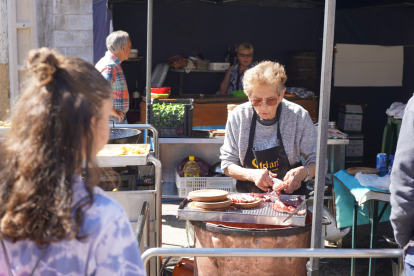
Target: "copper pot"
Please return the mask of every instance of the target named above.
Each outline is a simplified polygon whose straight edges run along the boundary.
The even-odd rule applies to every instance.
[[[195,248],[250,248],[254,249],[265,248],[309,248],[311,239],[312,214],[308,211],[306,219],[306,225],[301,227],[250,224],[236,223],[202,222],[193,222],[195,230]],[[304,276],[307,274],[306,265],[308,258],[268,258],[234,257],[217,258],[211,257],[196,257],[194,265],[195,271],[194,275],[203,276],[212,275],[231,276],[235,275],[242,276],[256,275],[265,276],[281,275],[298,276]]]

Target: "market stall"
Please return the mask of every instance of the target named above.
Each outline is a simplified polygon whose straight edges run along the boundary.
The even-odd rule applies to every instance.
[[[316,178],[317,187],[321,188],[325,185],[319,183],[325,183],[325,174],[321,172],[324,171],[325,156],[335,157],[330,160],[334,160],[339,159],[341,164],[344,160],[343,151],[343,147],[339,147],[339,154],[334,150],[327,150],[325,146],[330,144],[326,132],[329,115],[332,117],[332,113],[337,113],[337,110],[329,112],[329,108],[331,100],[330,96],[331,82],[330,73],[332,70],[333,29],[335,14],[335,1],[326,1],[325,8],[324,32],[323,43],[323,51],[321,56],[322,72],[321,93],[319,96],[320,101],[319,108],[319,119],[320,127],[318,130],[318,149],[319,153],[318,162],[318,171],[320,172]],[[147,78],[146,86],[149,87],[151,82],[152,56],[152,39],[153,17],[152,11],[153,7],[153,3],[148,1],[147,34],[147,73],[146,80]],[[187,150],[192,147],[191,144],[190,139],[182,137],[184,138],[165,138],[165,146],[173,152],[177,153],[182,152],[182,148],[176,149],[174,144],[184,144],[183,147]],[[317,234],[320,229],[320,223],[313,224],[314,241],[313,246],[317,247],[321,246],[320,241],[318,241]],[[316,212],[320,211],[322,206],[321,202],[323,191],[322,189],[316,190],[317,200],[315,201],[318,206],[315,210]],[[194,143],[197,143],[209,145],[203,150],[210,152],[214,155],[214,150],[211,150],[210,142],[201,142],[201,140]],[[169,37],[161,37],[164,41],[168,40],[173,41],[172,37],[175,32],[169,32],[171,33]],[[305,29],[309,24],[308,20],[305,25],[297,22],[296,21],[295,26],[300,26]],[[176,165],[171,164],[167,170],[166,168],[167,175],[169,171],[173,172]],[[184,83],[187,87],[187,80],[183,81],[184,77],[180,78],[180,86],[182,89]],[[317,261],[312,262],[311,269],[317,270],[318,266]],[[200,39],[192,37],[193,43],[199,43]],[[168,14],[165,10],[161,10],[163,17],[168,16]],[[228,14],[231,13],[229,7],[222,10]],[[291,19],[292,16],[289,11],[284,10],[284,11]],[[318,36],[313,33],[308,32],[314,39]],[[178,72],[172,72],[176,75],[178,74],[181,76],[185,73]],[[318,14],[315,10],[308,10],[307,12]],[[159,49],[161,43],[158,43],[153,46]],[[220,142],[215,142],[211,144],[219,144],[215,147],[220,148]],[[175,47],[172,43],[168,43],[168,47]],[[158,63],[160,57],[154,55],[154,59],[158,59]],[[150,100],[147,96],[147,104],[150,104]],[[169,195],[176,195],[177,193],[173,192]],[[166,61],[167,56],[161,58]],[[335,102],[339,98],[336,94]],[[187,25],[188,21],[183,20]],[[302,45],[305,45],[310,42],[306,42]],[[211,123],[210,125],[220,125]],[[161,150],[161,160],[163,154]],[[170,9],[171,7],[166,7],[166,9]],[[337,165],[335,170],[339,169]],[[319,13],[320,18],[323,16]],[[143,28],[142,24],[139,28]],[[280,60],[280,56],[276,59]],[[192,112],[196,112],[195,108]],[[148,118],[148,114],[147,112],[146,118]],[[171,159],[171,155],[170,157],[165,159]],[[317,204],[319,197],[319,205]],[[346,95],[346,92],[341,94]],[[174,187],[174,184],[169,185]],[[360,8],[362,6],[356,5]],[[319,6],[312,6],[315,8]],[[346,5],[341,2],[340,4]],[[173,183],[171,182],[166,182],[165,183]],[[341,14],[343,18],[345,16]],[[196,34],[200,36],[200,33]],[[280,43],[286,43],[285,41]],[[211,122],[211,119],[207,120]],[[186,141],[190,141],[187,144]],[[202,11],[205,12],[207,9]],[[336,167],[332,165],[331,167]],[[360,4],[363,6],[363,3]],[[183,45],[184,43],[179,44]]]
[[[327,2],[328,7],[325,16],[324,48],[323,50],[326,54],[323,59],[322,74],[322,93],[321,102],[320,106],[324,109],[320,110],[319,119],[318,137],[319,145],[318,144],[319,157],[317,162],[316,173],[315,197],[314,212],[312,228],[312,240],[311,244],[312,248],[321,248],[322,216],[322,200],[324,191],[325,173],[325,169],[326,143],[328,136],[326,129],[328,125],[328,118],[327,113],[329,109],[329,98],[331,77],[330,79],[332,62],[333,31],[335,7],[335,1]],[[148,3],[147,57],[147,76],[146,87],[151,87],[152,43],[153,3],[151,0]],[[313,270],[319,271],[319,259],[312,259],[309,268],[308,268],[311,274]],[[146,98],[147,105],[151,105],[151,97]],[[147,121],[149,121],[149,115],[147,112]]]

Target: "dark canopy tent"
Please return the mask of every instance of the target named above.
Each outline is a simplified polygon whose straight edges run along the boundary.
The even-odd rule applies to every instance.
[[[321,94],[321,103],[319,117],[322,127],[327,127],[327,120],[336,120],[339,103],[360,101],[369,104],[364,114],[362,130],[366,134],[364,154],[366,158],[365,164],[372,167],[375,163],[375,154],[381,150],[382,131],[386,121],[385,110],[395,101],[407,102],[412,95],[413,82],[410,77],[414,72],[414,48],[404,47],[404,78],[402,87],[329,87],[330,83],[329,76],[332,53],[333,21],[335,17],[335,43],[382,45],[386,46],[403,45],[409,46],[414,45],[412,35],[414,28],[414,2],[408,1],[380,0],[337,0],[337,10],[335,14],[335,0],[325,0],[330,5],[326,7],[323,0],[264,0],[260,1],[240,0],[234,1],[222,0],[166,0],[154,1],[152,25],[147,33],[147,12],[152,15],[152,4],[147,8],[148,1],[120,0],[109,0],[110,6],[113,10],[115,30],[124,30],[130,33],[133,46],[139,49],[141,55],[146,55],[148,33],[152,34],[149,47],[152,51],[150,65],[165,61],[169,56],[179,53],[186,55],[202,53],[213,61],[223,60],[227,44],[238,44],[245,40],[251,42],[255,48],[255,60],[270,59],[285,64],[290,50],[308,50],[315,51],[319,60],[317,67],[327,69],[322,77]],[[318,133],[318,150],[316,202],[321,202],[323,195],[323,189],[318,188],[324,181],[324,162],[327,134],[321,130]],[[190,78],[186,84],[191,93],[196,93],[197,84],[202,82],[204,87],[210,85],[213,92],[221,81],[221,76],[211,76],[206,85],[205,75],[202,79]],[[321,229],[318,221],[312,230],[314,241]],[[318,220],[322,211],[321,204],[315,214]],[[146,82],[143,75],[139,87],[141,91]],[[320,241],[311,246],[317,249],[320,245]],[[172,76],[166,81],[175,84]],[[314,268],[318,271],[318,265],[314,262]],[[133,84],[128,83],[129,89],[133,88]],[[327,41],[322,41],[322,37],[328,37]]]
[[[185,56],[201,53],[212,61],[222,61],[228,45],[239,44],[244,41],[252,43],[255,48],[255,60],[276,60],[286,65],[291,50],[309,50],[317,52],[318,68],[320,68],[322,53],[323,10],[324,6],[321,0],[292,1],[288,0],[274,0],[256,1],[242,0],[211,5],[208,0],[203,1],[187,0],[164,0],[154,2],[153,38],[153,66],[166,60],[170,56],[179,53]],[[337,0],[335,43],[363,44],[391,46],[398,45],[414,45],[414,1],[370,0],[351,1],[347,0]],[[344,102],[362,102],[367,104],[363,120],[362,130],[365,135],[364,144],[364,161],[362,165],[375,167],[375,156],[381,149],[383,127],[387,119],[385,111],[393,102],[398,101],[406,103],[414,91],[414,82],[411,77],[414,73],[414,47],[404,47],[404,75],[402,87],[332,87],[329,121],[337,121],[339,103]],[[141,55],[146,55],[146,28],[147,12],[146,1],[120,0],[108,0],[113,10],[114,30],[124,30],[130,33],[133,47],[139,49]],[[185,93],[197,94],[201,84],[204,91],[216,92],[223,77],[223,74],[193,74],[185,77]],[[170,72],[164,85],[173,87],[173,94],[178,92],[178,75]],[[129,90],[134,91],[136,75],[135,66],[131,66],[131,70],[126,69]],[[143,91],[145,86],[145,74],[140,74],[139,91]],[[141,72],[145,71],[143,63]],[[319,96],[319,88],[315,92]]]

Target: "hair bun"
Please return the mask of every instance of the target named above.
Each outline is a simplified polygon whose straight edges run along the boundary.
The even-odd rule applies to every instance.
[[[29,52],[28,61],[27,59],[29,69],[38,81],[40,86],[46,85],[52,81],[52,75],[56,72],[59,62],[57,56],[59,54],[49,49],[44,47],[39,49],[32,50]]]

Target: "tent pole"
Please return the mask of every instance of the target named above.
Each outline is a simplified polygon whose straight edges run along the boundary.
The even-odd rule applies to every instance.
[[[152,46],[153,24],[153,0],[148,0],[147,22],[147,53],[146,74],[146,105],[150,104],[151,102],[151,84],[152,62]],[[146,124],[149,124],[149,115],[147,111],[146,120]],[[148,108],[147,106],[147,110],[148,112]]]
[[[148,0],[147,17],[147,52],[146,75],[146,124],[150,124],[150,113],[148,108],[151,103],[151,91],[152,83],[151,85],[152,62],[152,49],[153,27],[153,0]],[[161,266],[161,261],[160,257],[156,257],[155,272],[153,263],[150,268],[151,272],[149,274],[158,276],[158,271]],[[161,229],[157,229],[155,234],[160,236],[155,237],[155,247],[162,247],[161,240]],[[149,144],[149,139],[147,130],[145,130],[145,141]],[[155,149],[156,146],[154,142],[154,149],[157,153],[159,148]],[[159,220],[162,218],[157,216],[156,214],[157,220]],[[157,191],[157,193],[161,193],[161,191]],[[160,208],[157,205],[156,208]],[[159,210],[160,214],[162,212]]]
[[[333,49],[335,20],[336,0],[325,0],[324,30],[323,39],[323,48],[322,61],[321,80],[320,101],[319,105],[317,159],[316,166],[315,193],[313,206],[312,233],[311,248],[317,249],[322,248],[322,241],[321,237],[322,233],[322,223],[324,195],[325,177],[327,166],[326,156],[327,156],[328,123],[329,117],[332,71]],[[308,267],[308,276],[320,276],[319,265],[319,258],[310,258],[310,267]]]

